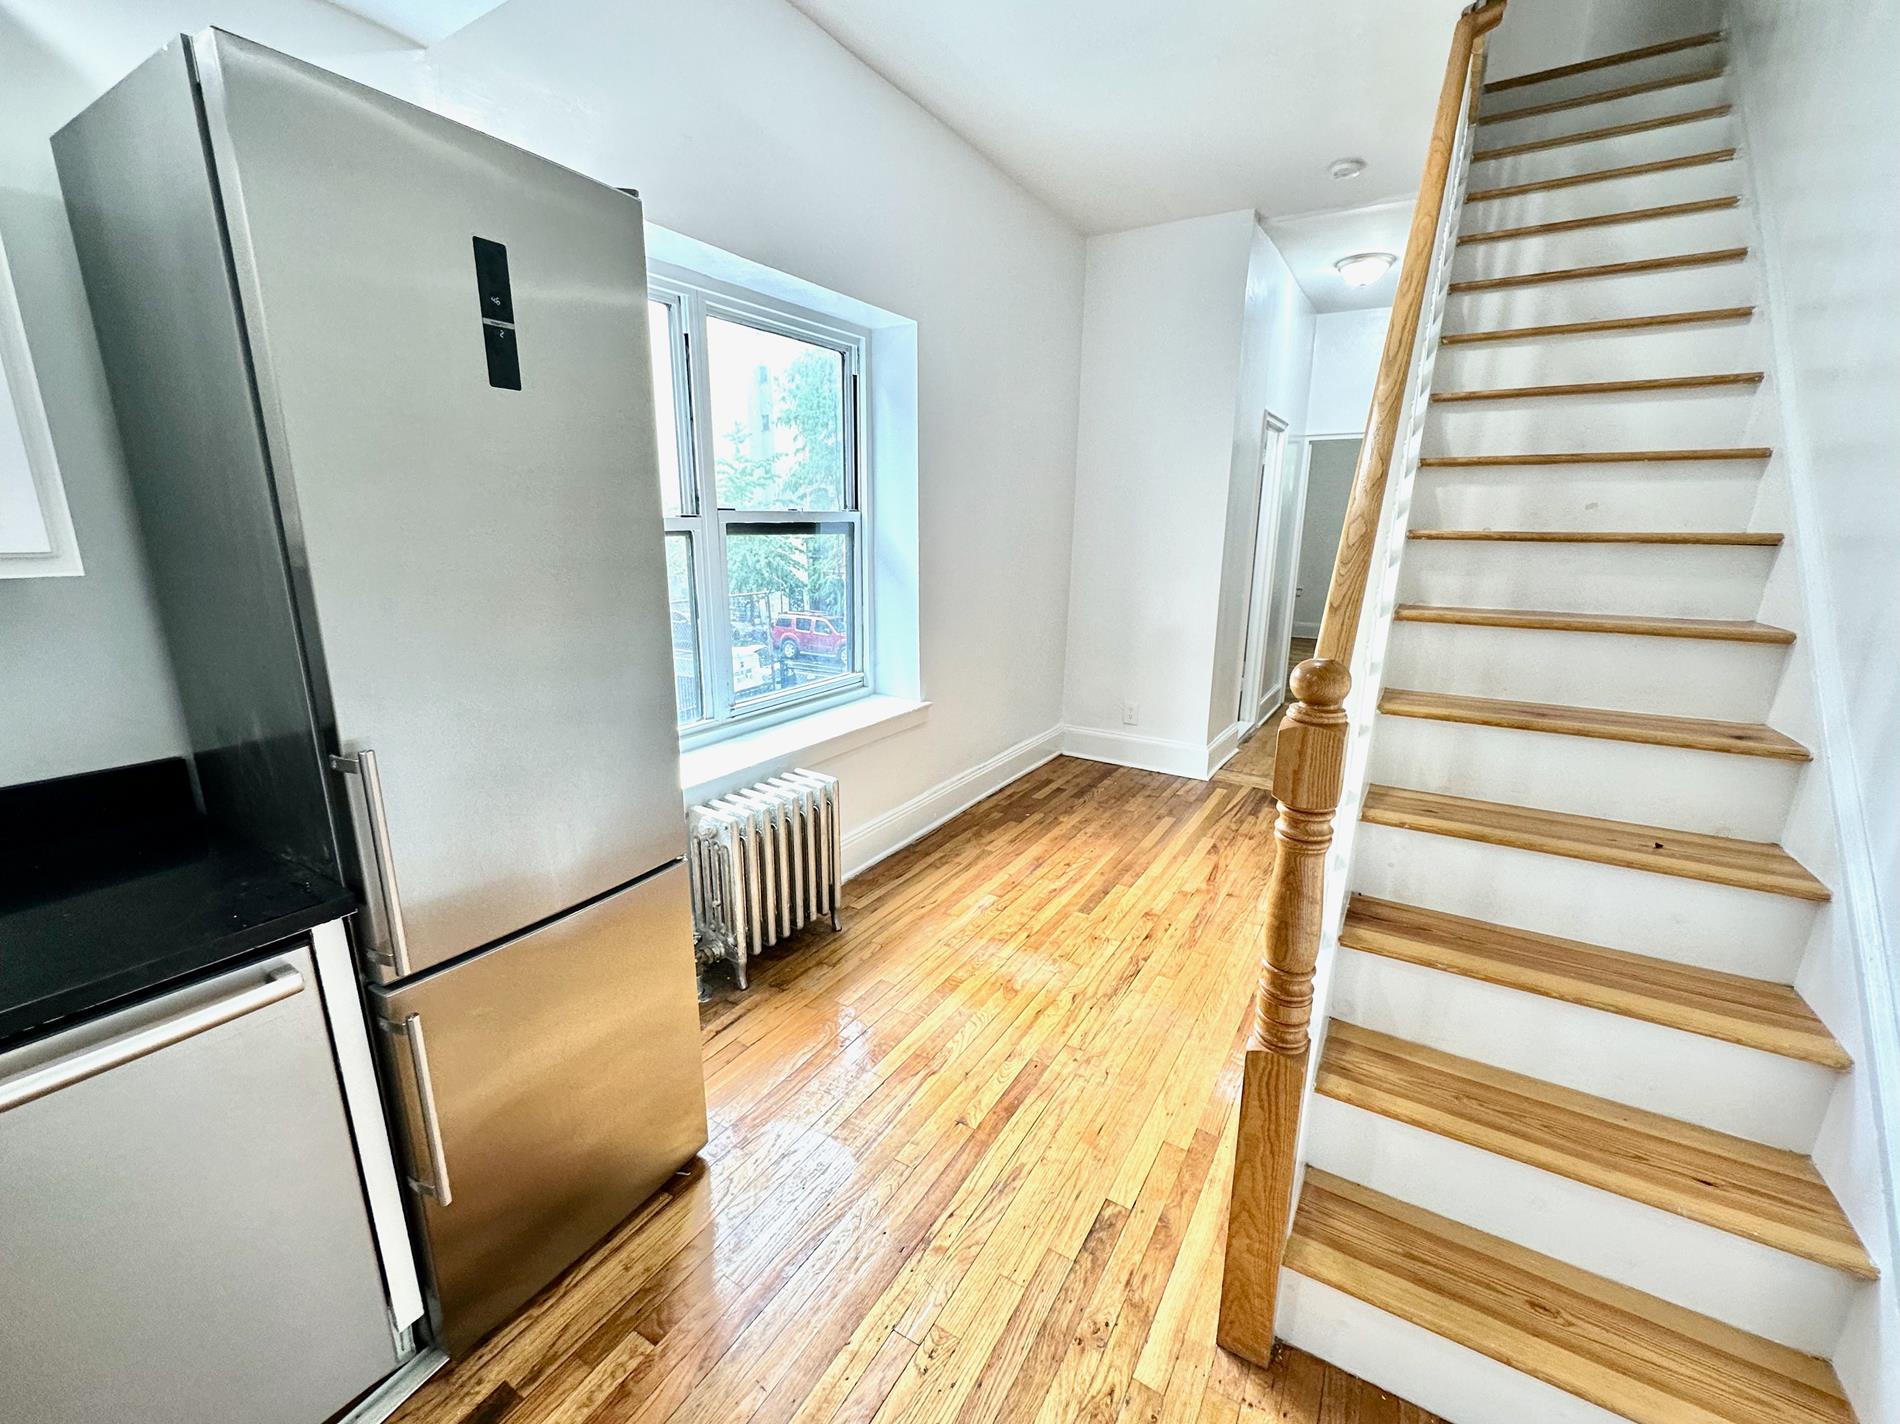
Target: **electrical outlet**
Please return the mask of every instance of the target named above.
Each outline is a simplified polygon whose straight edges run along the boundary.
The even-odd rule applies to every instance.
[[[1136,726],[1139,722],[1139,711],[1138,704],[1133,701],[1125,701],[1122,705],[1122,724],[1128,726]]]

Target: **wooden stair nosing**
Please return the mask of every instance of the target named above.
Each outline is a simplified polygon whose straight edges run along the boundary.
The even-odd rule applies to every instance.
[[[1387,715],[1721,753],[1795,762],[1811,761],[1811,752],[1798,742],[1765,725],[1464,696],[1386,687],[1377,708]]]
[[[1766,376],[1762,370],[1699,375],[1560,383],[1531,386],[1435,392],[1430,396],[1431,403],[1448,404],[1503,400],[1605,395],[1637,394],[1759,385]]]
[[[1413,529],[1407,532],[1407,539],[1426,541],[1643,545],[1698,547],[1776,547],[1784,541],[1780,533],[1758,532],[1581,531],[1440,529]]]
[[[1702,309],[1637,317],[1607,318],[1568,323],[1547,324],[1440,335],[1440,346],[1537,339],[1577,335],[1590,335],[1749,320],[1755,315],[1755,306]]]
[[[1740,195],[1726,195],[1719,197],[1556,220],[1507,228],[1482,230],[1458,235],[1457,242],[1462,245],[1549,235],[1603,226],[1609,226],[1681,216],[1687,216],[1739,207]]]
[[[1308,1168],[1284,1264],[1295,1271],[1640,1424],[1852,1424],[1855,1418],[1828,1363],[1316,1169]]]
[[[1481,92],[1492,94],[1655,57],[1659,57],[1718,42],[1725,38],[1724,32],[1719,30],[1658,43],[1486,83]]]
[[[1621,276],[1633,276],[1730,264],[1746,260],[1750,250],[1747,246],[1735,247],[1586,266],[1452,281],[1447,289],[1450,294],[1459,295],[1573,281],[1585,281]]]
[[[1779,845],[1384,785],[1370,786],[1360,809],[1362,820],[1378,825],[1785,897],[1812,903],[1825,903],[1831,896],[1825,885]]]
[[[1473,152],[1470,160],[1473,164],[1613,138],[1632,136],[1678,126],[1725,117],[1732,113],[1732,104],[1722,103],[1676,114],[1612,125]]]
[[[1718,79],[1726,73],[1725,67],[1718,66],[1708,69],[1645,81],[1515,109],[1480,114],[1476,121],[1480,126],[1545,115]]]
[[[1465,199],[1467,204],[1499,200],[1546,191],[1554,191],[1624,178],[1705,166],[1733,160],[1738,150],[1733,146],[1721,149],[1568,175],[1467,192]]]
[[[1354,894],[1349,902],[1338,942],[1357,950],[1722,1041],[1838,1071],[1852,1067],[1852,1058],[1791,986]]]
[[[1718,447],[1665,450],[1554,452],[1533,452],[1506,454],[1420,457],[1419,468],[1483,468],[1487,467],[1635,463],[1678,463],[1712,461],[1765,461],[1773,455],[1771,447]]]
[[[1866,1280],[1878,1279],[1878,1270],[1810,1160],[1798,1155],[1334,1020],[1316,1079],[1316,1091],[1327,1097]]]
[[[1730,620],[1549,610],[1408,604],[1397,605],[1394,616],[1398,621],[1534,630],[1683,638],[1780,646],[1792,645],[1796,635],[1790,630],[1749,620]]]

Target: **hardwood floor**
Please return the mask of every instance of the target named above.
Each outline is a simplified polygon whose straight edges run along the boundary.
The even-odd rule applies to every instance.
[[[1253,732],[1246,737],[1233,757],[1215,773],[1214,780],[1224,785],[1248,787],[1271,791],[1279,724],[1284,711],[1284,706],[1272,714]],[[1295,637],[1290,639],[1287,669],[1289,674],[1300,662],[1313,657],[1316,645],[1316,639]]]
[[[702,1161],[487,1342],[436,1377],[394,1417],[402,1424],[600,1424],[670,1420],[747,1424],[895,1424],[900,1421],[1132,1424],[1434,1424],[1431,1415],[1298,1352],[1283,1351],[1269,1371],[1242,1364],[1213,1345],[1238,1069],[1260,936],[1271,799],[1251,787],[1187,781],[1064,758],[1039,769],[846,886],[843,934],[809,930],[756,969],[751,990],[702,1011],[712,1135]]]

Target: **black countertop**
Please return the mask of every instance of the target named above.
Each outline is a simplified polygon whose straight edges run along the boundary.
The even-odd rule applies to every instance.
[[[230,963],[276,942],[351,912],[357,904],[346,887],[297,865],[219,834],[196,813],[186,762],[178,758],[0,790],[0,1047],[145,992]]]

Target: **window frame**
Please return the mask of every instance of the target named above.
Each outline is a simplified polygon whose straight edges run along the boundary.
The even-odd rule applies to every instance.
[[[663,517],[664,535],[688,538],[694,597],[694,637],[701,717],[678,728],[682,749],[689,749],[853,700],[873,690],[871,481],[861,456],[868,447],[866,384],[870,331],[670,264],[653,263],[648,272],[649,298],[667,307],[675,400],[671,418],[681,477],[680,513]],[[712,316],[836,351],[841,358],[843,493],[840,511],[742,510],[718,506],[706,321]],[[732,684],[731,603],[727,569],[727,543],[736,528],[742,533],[776,525],[811,533],[846,525],[851,539],[848,575],[849,664],[835,677],[741,701]],[[669,415],[655,410],[656,423],[663,437]]]

